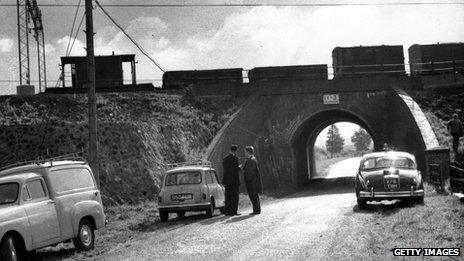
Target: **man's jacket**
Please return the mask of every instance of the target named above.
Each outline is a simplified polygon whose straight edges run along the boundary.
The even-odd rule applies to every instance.
[[[244,171],[244,179],[247,185],[247,187],[250,186],[250,188],[258,192],[258,193],[262,193],[262,182],[256,158],[253,156],[251,156],[246,159],[243,169]]]
[[[239,178],[239,170],[240,172],[238,157],[230,153],[230,154],[223,159],[223,181],[222,183],[227,186],[239,186],[240,183]]]

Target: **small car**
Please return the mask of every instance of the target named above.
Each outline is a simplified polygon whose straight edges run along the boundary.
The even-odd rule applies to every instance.
[[[421,172],[417,170],[417,165],[415,157],[407,152],[393,151],[388,151],[384,152],[376,152],[367,154],[362,157],[358,171],[355,180],[355,189],[358,206],[365,209],[367,201],[375,201],[397,199],[403,199],[422,204],[424,199],[424,190]]]
[[[100,192],[97,187],[91,168],[82,158],[67,156],[39,161],[22,162],[3,169],[0,174],[0,260],[21,260],[26,252],[40,248],[57,244],[71,239],[78,250],[88,250],[93,248],[95,240],[94,231],[105,226],[105,217]]]
[[[178,217],[183,217],[187,211],[206,211],[207,217],[212,217],[215,209],[219,209],[222,215],[224,214],[225,206],[225,189],[218,181],[216,172],[211,166],[210,162],[203,162],[199,163],[187,163],[175,164],[172,169],[168,170],[163,177],[162,186],[158,196],[158,208],[161,221],[166,222],[169,218],[169,213],[176,213]]]

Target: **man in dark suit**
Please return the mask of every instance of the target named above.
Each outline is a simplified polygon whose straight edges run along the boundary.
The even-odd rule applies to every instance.
[[[238,158],[236,154],[238,148],[237,145],[232,145],[229,153],[223,160],[223,183],[225,187],[225,215],[237,215],[238,204],[239,196],[239,188],[240,184],[239,177],[239,171],[240,171]]]
[[[256,158],[253,154],[254,150],[252,146],[248,146],[245,148],[246,160],[243,166],[244,174],[244,178],[246,185],[248,195],[253,206],[253,212],[250,214],[260,214],[261,212],[259,193],[262,193],[262,183]]]

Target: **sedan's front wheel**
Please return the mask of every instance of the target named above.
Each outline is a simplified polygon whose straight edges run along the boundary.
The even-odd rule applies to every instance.
[[[86,219],[84,219],[80,221],[77,237],[73,239],[73,243],[78,250],[81,250],[86,251],[94,248],[95,239],[94,230],[92,224]]]
[[[365,209],[367,206],[367,200],[365,199],[357,198],[357,203],[359,208],[361,209]]]

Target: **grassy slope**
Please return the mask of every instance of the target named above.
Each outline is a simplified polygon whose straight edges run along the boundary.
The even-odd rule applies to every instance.
[[[197,99],[193,96],[143,92],[139,93],[103,94],[97,96],[97,107],[99,122],[99,149],[101,181],[105,204],[126,203],[136,203],[140,200],[153,199],[156,195],[160,176],[166,163],[183,161],[200,158],[204,150],[215,134],[237,108],[242,100],[230,98],[205,98]],[[1,153],[0,166],[23,159],[47,155],[47,150],[51,151],[51,156],[67,153],[75,153],[82,145],[85,157],[87,153],[87,134],[85,126],[87,119],[86,95],[40,95],[31,97],[0,97],[0,133],[27,125],[26,134],[17,142],[9,142],[10,135],[5,135],[0,142]],[[40,140],[46,140],[43,145]]]
[[[412,97],[420,106],[433,129],[441,146],[447,147],[451,148],[452,142],[452,138],[448,131],[446,126],[452,114],[458,111],[460,116],[461,121],[464,121],[464,94],[461,89],[454,89],[456,90],[451,90],[422,93],[412,93]],[[462,148],[464,147],[463,140],[461,140],[461,158],[462,156]],[[451,150],[452,158],[454,157],[454,152]]]
[[[392,260],[392,248],[423,247],[462,247],[464,243],[464,205],[451,196],[438,195],[432,189],[428,187],[424,205],[412,206],[405,205],[383,206],[372,206],[366,210],[361,210],[354,206],[352,214],[346,216],[342,224],[335,233],[342,235],[337,242],[333,242],[330,246],[331,250],[327,260]],[[443,260],[439,258],[435,260]]]

